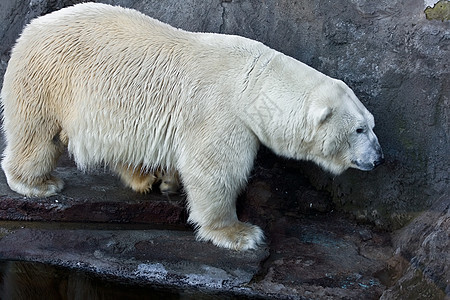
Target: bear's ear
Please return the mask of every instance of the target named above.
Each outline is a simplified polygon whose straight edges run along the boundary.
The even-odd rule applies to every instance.
[[[314,125],[317,127],[321,124],[331,115],[332,111],[333,110],[329,107],[325,107],[320,109],[314,113]]]

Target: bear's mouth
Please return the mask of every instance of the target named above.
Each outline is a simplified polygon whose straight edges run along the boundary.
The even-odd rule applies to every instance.
[[[355,160],[351,162],[353,163],[354,168],[364,171],[370,171],[374,169],[375,167],[376,166],[372,163],[358,162],[360,161]]]
[[[357,160],[353,160],[352,163],[354,166],[356,168],[363,171],[370,171],[374,169],[378,166],[384,163],[384,157],[380,157],[380,158],[376,160],[373,162],[367,163],[369,162],[362,162]]]

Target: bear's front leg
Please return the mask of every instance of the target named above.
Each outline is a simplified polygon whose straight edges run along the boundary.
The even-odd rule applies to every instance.
[[[196,231],[197,239],[201,241],[211,241],[214,245],[235,250],[243,250],[254,249],[263,242],[264,236],[263,232],[258,226],[239,221],[237,217],[235,202],[236,204],[237,189],[218,182],[213,183],[204,181],[197,185],[190,184],[190,180],[182,176],[187,197],[189,212],[189,222],[196,226]]]
[[[239,144],[228,145],[226,138],[215,143],[202,147],[202,151],[187,151],[190,155],[181,159],[186,165],[181,165],[180,172],[187,198],[189,213],[189,222],[196,226],[197,239],[203,241],[210,241],[217,246],[237,250],[255,249],[257,245],[263,243],[264,237],[263,231],[257,226],[239,221],[236,212],[236,198],[246,183],[257,151],[257,145],[250,139],[240,143],[243,148],[233,148],[229,146],[238,146]],[[235,140],[239,135],[234,135]],[[192,157],[193,152],[197,155]]]
[[[228,225],[221,227],[217,227],[213,224],[209,225],[200,225],[197,231],[197,239],[201,241],[211,241],[214,245],[235,250],[241,250],[256,249],[257,245],[263,243],[264,237],[263,231],[258,226],[236,220]]]
[[[155,174],[158,180],[162,181],[161,182],[159,186],[160,190],[163,195],[168,195],[177,193],[180,186],[179,178],[178,174],[175,170],[171,169],[167,171],[165,170],[158,170]]]

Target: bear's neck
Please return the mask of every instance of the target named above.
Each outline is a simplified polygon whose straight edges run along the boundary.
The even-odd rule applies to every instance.
[[[240,96],[237,113],[242,121],[250,128],[262,143],[279,155],[291,158],[302,159],[307,158],[310,139],[307,113],[315,90],[324,82],[328,82],[331,78],[298,61],[272,49],[268,48],[258,56],[254,56],[249,68],[243,92]]]

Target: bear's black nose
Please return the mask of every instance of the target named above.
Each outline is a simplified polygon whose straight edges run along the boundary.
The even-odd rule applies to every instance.
[[[379,159],[373,162],[374,166],[374,168],[384,163],[385,160],[384,157],[380,157]]]

